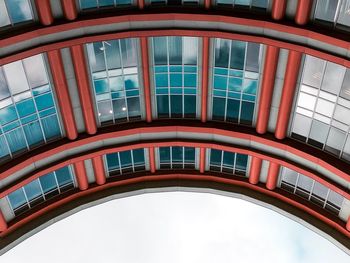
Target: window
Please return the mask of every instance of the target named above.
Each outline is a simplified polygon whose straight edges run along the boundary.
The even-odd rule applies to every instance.
[[[71,166],[67,166],[48,174],[44,175],[9,194],[7,198],[14,214],[16,216],[22,213],[39,204],[44,202],[49,199],[75,187],[75,183],[73,177]]]
[[[119,152],[105,155],[109,176],[113,176],[118,175],[131,173],[139,171],[143,171],[146,170],[145,165],[145,156],[144,149],[135,149],[137,150],[132,150]]]
[[[7,64],[0,67],[0,160],[5,160],[17,154],[34,148],[38,146],[61,137],[61,130],[57,114],[56,106],[42,55],[37,55],[25,59]]]
[[[140,88],[139,80],[137,47],[138,43],[137,39],[123,39],[99,42],[87,44],[88,55],[94,89],[95,99],[97,104],[98,118],[101,125],[104,125],[141,119]]]
[[[256,8],[260,9],[264,9],[266,10],[268,6],[269,0],[216,0],[215,4],[218,6],[224,5],[225,6],[231,5],[232,6],[235,8],[243,8],[256,9]]]
[[[133,4],[133,0],[79,0],[80,8],[83,10],[89,9],[104,8],[116,7],[123,6],[129,6]]]
[[[196,159],[196,149],[193,147],[187,147],[173,146],[171,147],[162,147],[158,148],[158,158],[159,162],[158,162],[160,170],[161,169],[195,169]]]
[[[319,206],[336,215],[339,215],[342,205],[344,198],[343,196],[326,187],[313,179],[301,174],[283,166],[280,172],[281,182],[281,188],[289,192],[297,195]]]
[[[336,26],[341,28],[345,26],[345,27],[349,27],[350,25],[350,0],[317,0],[316,8],[314,17],[316,21],[320,21],[324,23],[327,23],[333,26]]]
[[[240,176],[246,176],[246,173],[248,161],[248,155],[241,154],[230,152],[213,149],[210,149],[209,152],[210,160],[210,164],[209,168],[211,171],[224,172],[222,173],[232,174]]]
[[[247,125],[252,125],[254,114],[256,98],[259,83],[260,53],[260,44],[222,39],[215,39],[214,64],[213,75],[212,110],[212,120],[231,122]]]
[[[304,64],[303,73],[291,130],[291,137],[298,139],[346,160],[350,161],[349,157],[350,149],[347,143],[349,130],[350,120],[348,117],[350,113],[349,88],[350,70],[342,66],[307,55]]]
[[[24,22],[31,21],[33,20],[32,8],[31,7],[30,0],[0,0],[0,27],[11,26]]]
[[[155,88],[156,109],[158,118],[196,118],[198,110],[197,104],[201,101],[198,91],[198,38],[192,37],[152,37],[153,68]]]

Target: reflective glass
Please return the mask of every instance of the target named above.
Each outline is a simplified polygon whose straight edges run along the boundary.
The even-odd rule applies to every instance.
[[[40,183],[44,193],[45,193],[49,192],[58,187],[57,184],[56,180],[55,175],[54,173],[49,173],[49,174],[42,176],[39,179]]]
[[[5,0],[0,0],[0,27],[6,26],[11,24],[10,18],[5,4]]]
[[[8,22],[7,16],[5,15],[8,15],[10,20],[11,20],[11,24],[15,24],[23,22],[32,20],[33,19],[31,7],[30,2],[29,0],[5,0],[6,5],[7,9],[7,12],[4,11],[4,14],[5,18],[1,18],[2,13],[0,13],[0,21],[0,26],[7,25],[3,22],[4,24],[1,23],[2,22],[1,20]],[[1,10],[5,10],[5,6],[3,1],[4,0],[0,1],[0,6]]]
[[[26,203],[27,203],[26,198],[23,191],[23,188],[21,188],[13,192],[8,195],[8,198],[10,202],[12,209],[15,209],[21,206]]]
[[[73,181],[72,177],[71,172],[68,166],[55,171],[56,176],[57,180],[59,186],[62,187],[69,184],[73,183]]]
[[[191,168],[191,169],[195,168],[195,148],[191,147],[186,147],[174,146],[172,147],[162,147],[158,148],[160,169],[182,169]]]
[[[82,9],[100,8],[107,7],[115,7],[121,5],[131,5],[133,1],[129,0],[79,0],[81,10]]]
[[[29,200],[35,199],[36,198],[40,196],[42,196],[42,191],[40,187],[39,181],[37,180],[35,180],[30,183],[24,186],[23,188],[25,192],[28,199]]]
[[[331,22],[334,22],[335,18],[337,7],[339,0],[317,0],[317,2],[315,14],[315,18],[318,19]]]
[[[239,154],[232,152],[222,151],[220,150],[210,149],[210,165],[209,169],[213,171],[221,172],[241,176],[245,176],[246,174],[247,165],[248,161],[248,156],[243,154]]]

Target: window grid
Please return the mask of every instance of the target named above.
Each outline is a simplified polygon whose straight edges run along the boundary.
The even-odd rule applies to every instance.
[[[223,39],[215,39],[214,60],[212,88],[212,118],[213,120],[237,123],[252,126],[255,114],[255,107],[260,79],[259,73],[261,68],[260,64],[261,46],[259,44],[258,67],[257,71],[251,71],[247,70],[248,45],[253,43],[246,42]],[[233,45],[244,43],[244,60],[242,69],[236,69],[231,65],[232,61],[232,53],[240,50],[233,50]],[[219,49],[216,48],[222,43],[229,43],[227,67],[217,66],[216,63],[220,63],[219,58],[220,54],[216,55]],[[234,112],[237,103],[239,103],[238,110],[237,108],[238,114]],[[221,80],[226,77],[225,84],[221,83],[220,78]],[[223,104],[223,112],[220,111]],[[250,92],[244,92],[245,89]],[[241,118],[243,114],[245,118]],[[216,60],[218,55],[218,62]],[[229,116],[231,115],[236,115],[238,116]],[[228,113],[229,110],[233,111]]]
[[[169,147],[162,147],[156,148],[158,156],[157,160],[158,158],[159,169],[195,169],[195,167],[198,149],[194,147],[172,146]],[[174,154],[176,151],[181,155],[181,159],[177,159]],[[166,155],[169,155],[169,160],[168,158]]]
[[[228,6],[226,5],[231,5],[234,7],[238,6],[238,8],[247,8],[252,9],[256,8],[263,9],[267,9],[267,8],[269,4],[269,0],[215,0],[215,5],[219,6],[221,5]]]
[[[199,0],[148,0],[148,3],[152,5],[199,5],[201,1]]]
[[[17,0],[15,1],[11,0],[0,0],[0,8],[2,12],[1,13],[3,17],[0,20],[0,27],[13,26],[17,25],[18,24],[33,21],[33,12],[32,5],[30,0]],[[10,10],[11,11],[10,5],[10,1],[12,1],[11,4],[15,7],[12,12],[15,11],[12,15],[9,11]],[[16,8],[16,4],[18,5],[21,4],[26,7],[19,9],[21,8]],[[13,2],[17,2],[19,3],[14,4]],[[19,16],[15,19],[14,16]],[[18,11],[21,10],[22,12]]]
[[[339,194],[317,182],[313,179],[285,167],[281,168],[279,177],[281,178],[280,188],[284,190],[299,196],[313,203],[334,214],[338,216],[345,198]],[[330,195],[334,196],[338,199],[338,203],[336,204],[330,200]],[[316,193],[316,183],[322,190],[324,194]],[[311,183],[311,188],[307,185]],[[323,197],[320,195],[324,195]]]
[[[143,149],[145,148],[139,149],[114,153],[105,155],[104,158],[108,172],[109,176],[112,177],[112,176],[128,174],[141,171],[145,171],[146,169],[145,156],[145,149]],[[121,155],[126,155],[129,154],[130,156],[130,163],[125,163],[121,157]],[[135,162],[136,156],[141,156],[141,161]]]
[[[42,55],[37,55],[26,59],[39,58],[42,63],[46,82],[39,85],[34,85],[30,83],[30,79],[34,75],[29,73],[27,68],[24,63],[24,60],[17,61],[0,67],[0,90],[1,94],[0,103],[0,123],[0,146],[2,146],[0,150],[0,159],[6,160],[8,156],[11,158],[16,155],[35,148],[41,145],[61,137],[62,135],[62,128],[58,116],[56,103],[47,71]],[[25,78],[25,84],[24,85],[28,88],[14,94],[13,87],[11,81],[5,68],[12,64],[20,65]],[[38,109],[38,102],[45,97],[49,104],[44,106],[47,108]],[[30,134],[29,126],[38,124],[40,130]],[[34,109],[21,109],[22,113],[19,112],[19,108],[26,103],[30,103],[22,107],[31,107]],[[50,126],[55,122],[54,126],[49,127],[47,122],[50,118]],[[11,144],[8,140],[16,140]],[[30,144],[29,140],[34,140]],[[48,103],[43,101],[39,103]],[[11,147],[17,147],[12,150]],[[35,135],[40,137],[34,138]],[[32,114],[29,110],[33,110]]]
[[[247,155],[230,152],[212,149],[208,149],[207,152],[209,151],[209,170],[217,172],[225,173],[233,175],[242,176],[246,176],[248,161],[248,157]],[[225,155],[234,158],[232,159],[231,160],[231,164],[224,163],[226,162],[224,159]],[[215,161],[214,153],[216,155],[220,155],[219,158],[219,162]]]
[[[55,196],[59,195],[71,189],[76,187],[76,182],[75,184],[73,169],[72,171],[71,166],[67,166],[51,173],[42,176],[36,179],[6,196],[8,202],[12,212],[15,217],[34,207],[37,205],[42,203],[50,199]],[[55,180],[55,185],[51,186],[48,191],[44,191],[42,179],[50,176]],[[33,198],[29,198],[25,187],[35,184],[40,188],[39,192],[35,193]],[[11,196],[18,197],[18,193],[22,193],[24,199],[19,206],[15,206],[11,201]],[[58,171],[62,171],[65,170],[65,175],[69,175],[69,179],[65,182],[60,184],[56,178],[60,176],[57,173]]]
[[[94,91],[96,107],[98,112],[98,119],[101,126],[123,122],[127,122],[142,119],[141,105],[142,91],[139,86],[140,82],[138,59],[135,60],[136,65],[123,65],[126,63],[123,57],[126,56],[122,51],[122,46],[126,45],[127,41],[130,41],[131,48],[133,53],[137,54],[138,39],[122,39],[120,40],[116,40],[97,42],[91,43],[87,45],[88,49],[89,63]],[[118,45],[118,49],[117,53],[119,58],[120,66],[114,67],[113,66],[109,67],[106,53],[106,49],[111,48],[114,44]],[[96,59],[97,55],[94,49],[94,45],[102,45],[99,49],[103,54],[104,70],[94,71],[91,64],[93,59]],[[116,81],[118,83],[112,83],[112,81]],[[122,83],[121,87],[116,87]]]
[[[316,6],[314,14],[314,20],[329,23],[331,23],[333,27],[338,27],[336,26],[345,27],[350,27],[350,20],[349,16],[350,12],[350,0],[317,0]],[[333,8],[332,4],[336,4],[336,8]]]
[[[345,83],[348,75],[350,76],[350,70],[344,67],[323,60],[317,59],[318,61],[322,61],[323,64],[321,72],[315,73],[313,78],[320,80],[319,85],[315,84],[314,86],[307,82],[306,76],[307,63],[311,64],[308,60],[315,59],[308,55],[307,55],[304,63],[304,67],[302,75],[302,81],[299,88],[298,96],[296,102],[296,109],[294,113],[292,125],[290,133],[291,137],[305,142],[339,157],[350,162],[350,122],[346,123],[345,117],[335,116],[338,110],[343,109],[350,113],[350,97],[341,96],[341,93],[346,93],[346,88],[344,92],[344,86],[349,85]],[[339,91],[328,90],[324,83],[327,76],[326,71],[329,65],[334,65],[340,70],[344,69],[341,78],[341,82],[338,86]],[[313,126],[318,123],[326,127],[326,133],[318,140],[313,137]],[[319,103],[320,103],[325,102],[333,107],[330,113],[322,113],[323,108],[317,109]],[[341,145],[334,145],[331,139],[335,140],[334,136],[330,136],[331,131],[341,134],[338,138],[340,140],[342,135],[343,137]],[[301,124],[301,118],[307,119],[309,127],[299,124],[298,119]],[[308,98],[311,98],[315,101],[310,103]],[[312,104],[312,108],[307,108]]]
[[[156,108],[158,118],[196,118],[198,114],[198,103],[200,102],[199,89],[198,91],[199,71],[198,62],[199,58],[198,54],[199,50],[198,45],[200,39],[191,37],[156,37],[160,40],[166,40],[166,56],[167,64],[157,64],[154,51],[155,43],[155,38],[152,37],[153,69],[156,103],[157,107]],[[175,39],[181,39],[182,46],[181,55],[181,64],[170,64],[170,38]],[[184,54],[185,38],[190,39],[195,39],[196,45],[196,62],[185,64]],[[177,112],[175,98],[181,95],[181,108],[180,112]],[[181,74],[181,85],[176,85],[172,86],[172,82],[175,82],[175,76]],[[186,79],[194,78],[195,78],[195,83],[189,83]],[[161,83],[165,75],[166,77],[166,83]],[[167,109],[162,109],[164,105],[162,103],[166,104]],[[172,76],[174,76],[174,80],[172,80]],[[195,101],[188,101],[194,99]],[[165,66],[167,70],[164,70]]]
[[[114,7],[112,8],[119,7],[130,6],[134,4],[134,1],[132,0],[79,0],[79,5],[82,10],[94,9],[98,8],[109,8]]]

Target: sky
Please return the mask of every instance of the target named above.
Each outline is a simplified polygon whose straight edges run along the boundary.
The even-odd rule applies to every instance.
[[[292,262],[305,263],[315,262],[320,263],[325,262],[350,263],[349,256],[329,241],[300,224],[276,212],[258,205],[239,199],[206,193],[168,192],[166,193],[149,193],[110,201],[79,212],[56,223],[39,232],[0,257],[0,263],[39,263],[43,262],[58,263],[66,262],[103,263],[117,262],[124,263],[207,263],[234,262],[255,263]]]

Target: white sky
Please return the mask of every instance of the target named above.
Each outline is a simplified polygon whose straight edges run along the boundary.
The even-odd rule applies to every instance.
[[[64,262],[105,263],[113,262],[128,263],[221,263],[234,262],[255,263],[292,262],[305,263],[315,262],[320,263],[325,262],[350,263],[350,257],[330,242],[301,225],[273,211],[239,199],[210,194],[174,192],[168,193],[145,194],[116,200],[82,211],[59,222],[47,228],[28,239],[0,257],[0,263],[39,263],[43,262],[58,263]]]

